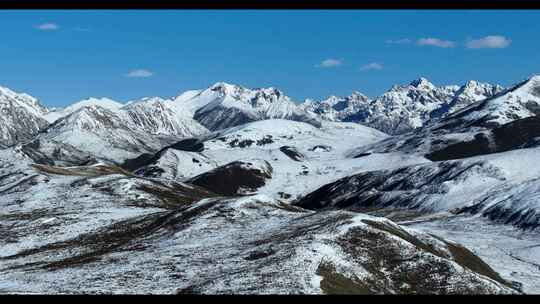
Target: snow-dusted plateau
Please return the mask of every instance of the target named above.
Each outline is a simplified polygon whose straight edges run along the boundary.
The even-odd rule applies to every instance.
[[[534,76],[509,88],[473,81],[464,84],[438,87],[423,77],[405,85],[397,85],[374,99],[355,91],[349,96],[296,102],[276,88],[248,88],[219,82],[206,89],[189,91],[173,97],[148,97],[123,103],[106,98],[88,98],[61,109],[48,109],[32,96],[0,87],[0,294],[50,293],[55,294],[103,293],[134,294],[505,294],[540,293],[540,76]]]

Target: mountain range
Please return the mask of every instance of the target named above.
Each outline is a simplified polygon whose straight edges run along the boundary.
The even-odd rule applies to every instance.
[[[540,220],[540,170],[535,165],[540,158],[540,76],[534,76],[508,88],[470,80],[462,85],[436,87],[424,77],[392,88],[378,97],[370,98],[357,91],[346,97],[332,96],[324,100],[296,102],[276,88],[248,88],[221,82],[202,90],[191,90],[170,98],[148,97],[123,103],[106,98],[88,98],[64,108],[47,109],[31,96],[0,87],[0,236],[0,293],[88,293],[227,294],[231,293],[334,294],[512,294],[540,293],[540,253],[538,243]]]
[[[333,96],[321,101],[306,100],[302,103],[296,103],[282,92],[274,88],[250,89],[226,83],[216,83],[207,89],[189,91],[172,98],[148,97],[123,104],[107,98],[89,98],[75,103],[63,109],[47,109],[34,98],[24,93],[18,94],[6,88],[0,88],[0,103],[2,107],[4,123],[1,130],[0,145],[7,146],[22,142],[43,131],[48,133],[53,132],[60,126],[66,126],[91,132],[103,129],[104,123],[109,128],[129,129],[155,135],[189,136],[222,129],[254,121],[275,118],[306,122],[320,128],[322,120],[341,122],[353,122],[372,127],[391,135],[400,134],[421,127],[430,121],[439,119],[477,101],[494,96],[505,90],[500,86],[470,81],[461,86],[449,86],[437,87],[424,78],[420,78],[407,85],[394,86],[387,92],[372,100],[358,91],[346,97]],[[107,120],[116,123],[116,125],[107,124]]]

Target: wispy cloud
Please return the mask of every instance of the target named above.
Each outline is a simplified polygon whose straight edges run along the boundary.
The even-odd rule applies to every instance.
[[[469,40],[466,44],[467,48],[475,49],[488,48],[504,48],[508,47],[511,43],[511,40],[503,36],[497,35],[492,35],[481,38]]]
[[[125,75],[126,77],[137,78],[145,78],[153,76],[154,74],[153,72],[145,69],[137,69],[131,71]]]
[[[36,29],[43,31],[51,31],[58,30],[59,28],[59,26],[55,23],[45,23],[35,26]]]
[[[361,67],[360,70],[364,71],[375,70],[381,70],[383,69],[383,65],[379,63],[373,62],[368,64],[367,64]]]
[[[390,44],[407,44],[411,43],[411,40],[407,38],[403,38],[403,39],[390,40],[386,40],[385,43]]]
[[[421,46],[432,46],[442,48],[453,48],[456,44],[452,41],[446,40],[442,40],[438,38],[422,38],[418,39],[417,44]]]
[[[324,60],[319,64],[316,66],[319,67],[326,68],[342,66],[343,60],[339,59],[330,58],[325,60]]]

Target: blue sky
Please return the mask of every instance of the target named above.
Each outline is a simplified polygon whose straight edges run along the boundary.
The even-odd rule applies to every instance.
[[[0,39],[0,85],[37,96],[46,106],[64,106],[89,96],[108,97],[121,101],[147,96],[174,96],[185,90],[203,88],[221,80],[250,87],[276,86],[297,101],[309,98],[321,99],[330,95],[349,95],[354,89],[371,96],[379,95],[396,83],[406,83],[423,75],[437,85],[462,83],[470,79],[510,85],[540,71],[540,11],[408,10],[358,10],[354,11],[328,10],[119,10],[13,11],[0,11],[0,25],[3,30]]]

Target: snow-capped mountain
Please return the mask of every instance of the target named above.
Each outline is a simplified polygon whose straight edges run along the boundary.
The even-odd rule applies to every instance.
[[[29,140],[47,126],[47,122],[43,117],[49,111],[40,104],[36,98],[24,93],[17,93],[7,88],[0,87],[0,147],[12,145],[22,141]]]
[[[434,160],[442,160],[467,157],[510,150],[533,145],[540,134],[537,116],[540,112],[540,76],[534,76],[492,97],[475,102],[413,132],[389,138],[373,145],[368,145],[352,151],[350,155],[372,152],[394,152],[399,151],[404,153],[422,155]]]
[[[301,106],[313,113],[318,114],[321,118],[333,121],[345,121],[361,123],[375,128],[389,134],[400,134],[420,127],[429,122],[456,111],[474,102],[491,97],[503,90],[501,86],[470,81],[460,87],[456,86],[449,86],[437,87],[424,78],[420,78],[404,86],[395,86],[380,96],[372,100],[359,92],[355,92],[350,96],[344,98],[333,96],[320,102],[309,101]]]
[[[49,111],[44,117],[46,119],[51,123],[52,123],[58,119],[67,116],[72,113],[84,107],[95,106],[99,106],[111,110],[116,110],[122,107],[124,105],[109,98],[101,97],[102,98],[89,97],[73,104],[65,108],[60,108],[53,110]]]
[[[445,106],[453,97],[455,87],[449,87],[437,88],[425,78],[420,78],[405,86],[394,86],[389,91],[374,99],[371,104],[372,114],[367,118],[366,123],[380,130],[385,130],[390,134],[400,134],[422,126],[426,122],[432,118],[431,114]],[[441,116],[445,113],[438,113]]]
[[[141,153],[149,153],[158,151],[161,147],[183,138],[207,133],[208,130],[183,111],[171,100],[167,100],[157,97],[132,101],[125,105],[106,98],[90,98],[77,103],[64,109],[49,113],[47,117],[49,121],[53,121],[36,141],[40,141],[39,151],[47,155],[54,160],[54,155],[43,150],[48,140],[72,146],[76,150],[92,154],[98,157],[115,161],[122,161],[126,158],[133,157]],[[74,160],[82,158],[77,156]]]
[[[307,122],[316,126],[320,126],[319,120],[316,116],[305,111],[282,92],[274,88],[254,89],[249,89],[236,85],[221,82],[213,85],[208,89],[200,91],[192,91],[183,94],[175,99],[178,104],[194,113],[194,119],[198,121],[210,130],[219,130],[249,122],[260,120],[276,118]]]
[[[449,120],[458,120],[469,121],[475,125],[498,126],[508,123],[517,119],[534,116],[540,114],[540,76],[536,75],[522,82],[498,96],[484,100],[478,103],[473,107],[468,107],[454,113],[449,118]]]
[[[124,124],[135,130],[139,130],[150,134],[169,135],[190,136],[202,133],[208,131],[190,117],[189,111],[178,106],[176,102],[170,99],[164,99],[160,97],[146,97],[141,99],[129,101],[125,104],[106,98],[95,98],[91,97],[80,101],[65,108],[49,112],[44,117],[52,123],[58,120],[64,118],[77,111],[84,108],[101,108],[110,111],[115,115],[114,119],[121,120],[116,122],[118,124]],[[90,123],[87,116],[84,123]],[[95,126],[100,128],[100,124],[98,121]]]
[[[461,87],[455,91],[455,94],[452,100],[449,104],[450,108],[447,112],[451,113],[461,109],[469,105],[473,102],[479,101],[496,95],[504,91],[503,87],[499,85],[492,85],[471,80]]]
[[[48,114],[46,118],[52,123],[47,133],[64,133],[55,137],[73,145],[79,149],[84,145],[84,150],[100,142],[107,141],[111,138],[117,138],[119,134],[128,135],[125,133],[166,136],[179,138],[200,135],[208,132],[208,128],[212,130],[217,130],[253,121],[275,118],[304,121],[320,127],[319,119],[314,115],[303,110],[288,97],[275,88],[261,89],[248,89],[238,86],[225,83],[218,83],[205,90],[188,91],[176,97],[169,99],[165,99],[158,97],[152,97],[131,101],[123,105],[107,98],[90,98],[76,103],[64,109],[57,110]],[[97,133],[101,132],[108,133],[113,130],[120,130],[116,133],[95,135],[100,139],[84,144],[84,136],[72,132],[72,130],[83,130],[87,132]],[[138,144],[140,138],[126,138],[122,135],[123,140],[113,140],[116,146],[121,147],[124,142],[128,151],[135,151],[132,143]],[[153,146],[150,142],[145,141],[148,145]],[[103,146],[99,151],[105,151]]]
[[[156,151],[168,142],[157,136],[147,132],[141,126],[137,126],[132,123],[126,113],[120,110],[112,110],[96,105],[87,105],[64,117],[58,119],[50,125],[33,141],[40,142],[40,148],[46,146],[45,142],[56,142],[70,145],[77,149],[96,156],[97,157],[114,161],[121,161],[125,158],[135,156],[141,153]],[[53,153],[50,157],[55,158]]]

